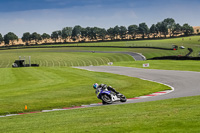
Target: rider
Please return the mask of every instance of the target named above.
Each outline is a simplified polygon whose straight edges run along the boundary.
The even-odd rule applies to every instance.
[[[117,94],[119,94],[119,92],[118,92],[113,88],[110,86],[105,85],[107,84],[102,84],[98,85],[96,82],[94,85],[93,83],[93,87],[95,90],[100,89],[104,89],[102,90],[108,89],[108,90],[113,92]]]

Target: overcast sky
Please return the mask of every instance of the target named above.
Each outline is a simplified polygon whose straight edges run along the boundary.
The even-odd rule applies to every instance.
[[[65,27],[73,27],[77,25],[84,27],[91,26],[89,27],[95,26],[105,28],[113,27],[117,25],[121,26],[122,25],[127,27],[133,24],[139,25],[137,24],[144,22],[150,27],[151,25],[161,21],[167,18],[174,18],[177,23],[181,24],[187,23],[192,26],[200,26],[200,0],[0,0],[0,32],[3,36],[9,32],[14,32],[18,37],[22,37],[23,33],[28,32],[32,33],[35,32],[42,34],[42,33],[46,33],[50,34],[56,30],[60,30]]]

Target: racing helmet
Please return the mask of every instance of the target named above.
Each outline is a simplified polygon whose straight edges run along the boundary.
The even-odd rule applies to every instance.
[[[93,88],[96,89],[97,89],[98,85],[96,82],[94,85],[93,83]]]

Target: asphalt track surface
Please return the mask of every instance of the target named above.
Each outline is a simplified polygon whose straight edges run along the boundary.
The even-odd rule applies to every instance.
[[[92,52],[99,53],[116,53],[127,54],[131,56],[136,60],[134,61],[146,60],[145,56],[142,55],[142,54],[131,52],[120,52],[122,51],[119,52],[115,51],[117,52],[109,51],[94,51]]]
[[[148,80],[154,80],[152,81],[163,83],[171,86],[174,87],[174,91],[170,93],[163,95],[159,95],[157,96],[140,99],[130,100],[132,101],[128,101],[125,103],[132,103],[143,102],[160,100],[167,99],[183,97],[200,95],[200,72],[185,71],[165,70],[148,69],[134,68],[128,67],[110,66],[90,66],[86,67],[77,67],[75,68],[83,69],[91,71],[104,72],[117,74],[121,75],[125,75],[127,76],[140,78]]]

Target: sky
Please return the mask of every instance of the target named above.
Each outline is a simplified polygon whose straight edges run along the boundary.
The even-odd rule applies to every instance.
[[[182,25],[185,23],[187,23],[192,26],[200,26],[200,0],[0,0],[0,32],[3,36],[9,32],[13,32],[20,38],[22,37],[23,33],[28,32],[32,33],[36,32],[40,34],[46,33],[51,34],[53,31],[60,30],[65,27],[74,27],[75,25],[79,25],[83,27],[93,27],[95,26],[108,29],[117,25],[120,26],[125,26],[127,27],[134,24],[138,25],[144,22],[150,27],[152,25],[162,21],[166,18],[172,18],[178,23]]]

